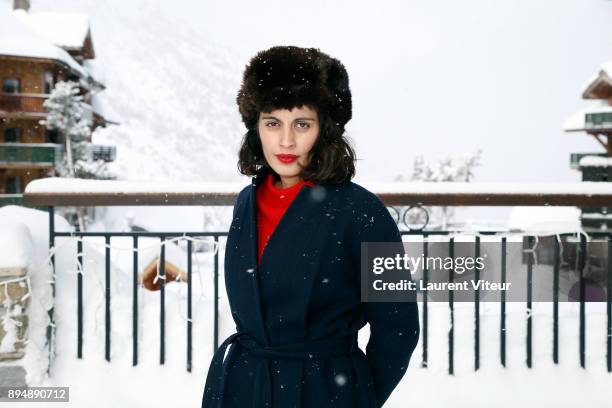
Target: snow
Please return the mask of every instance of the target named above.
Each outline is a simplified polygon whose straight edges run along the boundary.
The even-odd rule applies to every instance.
[[[236,169],[237,155],[240,141],[246,130],[241,122],[235,99],[241,80],[241,73],[247,61],[245,56],[238,57],[232,47],[221,46],[213,32],[207,32],[206,26],[185,23],[184,5],[170,6],[174,12],[169,13],[164,4],[154,4],[145,0],[116,2],[41,0],[33,3],[30,13],[75,11],[89,15],[96,58],[83,63],[94,76],[105,84],[106,89],[94,97],[94,109],[105,117],[120,124],[97,129],[92,136],[93,143],[117,146],[117,159],[109,165],[109,170],[125,179],[134,180],[148,179],[181,181],[204,180],[242,180]]]
[[[57,46],[71,48],[82,48],[89,30],[89,18],[85,13],[31,12],[26,13],[19,13],[24,17],[23,21],[43,36],[49,39]]]
[[[34,180],[27,185],[24,193],[73,193],[77,194],[98,193],[118,194],[131,193],[237,193],[246,186],[244,183],[236,182],[172,182],[109,180],[77,179],[71,178],[52,177]]]
[[[110,405],[140,407],[171,405],[179,407],[199,406],[209,361],[212,357],[213,253],[210,246],[206,251],[194,254],[193,277],[193,372],[188,372],[185,367],[186,339],[186,284],[172,281],[166,285],[166,358],[164,366],[159,364],[159,292],[150,292],[139,288],[139,360],[137,366],[132,366],[132,237],[116,237],[111,240],[111,362],[104,360],[104,240],[100,238],[83,238],[83,266],[76,265],[76,237],[56,238],[56,287],[55,316],[57,328],[56,358],[51,368],[51,378],[44,375],[44,348],[29,346],[39,359],[29,357],[28,384],[33,385],[70,386],[70,406],[104,407]],[[560,303],[560,365],[551,364],[552,307],[549,303],[533,304],[534,369],[525,368],[526,305],[518,303],[507,303],[507,370],[499,365],[499,303],[481,302],[481,370],[473,372],[473,303],[455,303],[455,376],[447,375],[449,312],[447,303],[429,302],[429,360],[427,369],[421,368],[422,336],[419,341],[406,374],[385,405],[390,408],[405,407],[407,401],[419,406],[444,407],[449,405],[468,408],[489,406],[492,399],[497,407],[508,408],[517,406],[568,407],[584,404],[585,397],[591,407],[604,407],[612,398],[612,390],[608,385],[611,376],[605,371],[605,304],[587,304],[586,370],[581,369],[578,360],[578,304]],[[15,206],[0,207],[0,221],[27,224],[35,250],[33,264],[43,266],[47,257],[47,213]],[[79,271],[84,275],[84,357],[76,358],[76,278]],[[220,342],[235,331],[226,296],[223,275],[223,256],[219,258]],[[141,238],[139,260],[140,268],[159,251],[159,242],[152,238]],[[177,263],[186,253],[173,243],[167,243],[167,259]],[[29,312],[45,317],[45,301],[38,302],[38,297],[49,293],[34,292],[34,303]],[[33,281],[42,282],[48,269],[36,267],[30,275]],[[364,328],[359,334],[359,346],[364,350],[370,333]],[[44,332],[29,334],[36,344],[43,345]],[[57,230],[68,230],[67,222],[56,215]],[[33,327],[46,324],[44,320],[38,320]]]
[[[4,223],[0,222],[0,246],[1,250],[0,255],[0,268],[26,268],[30,259],[32,258],[31,239],[28,228],[24,224],[11,222],[12,223]]]
[[[0,345],[0,353],[10,353],[16,351],[15,343],[18,339],[17,332],[17,325],[15,320],[13,318],[14,314],[11,310],[11,312],[6,313],[1,317],[0,322],[5,333],[5,334]],[[6,304],[5,307],[9,307]]]
[[[508,220],[508,228],[513,231],[532,232],[537,232],[543,234],[561,233],[571,231],[581,231],[580,216],[581,212],[577,207],[550,206],[546,207],[530,206],[514,206]]]
[[[568,118],[563,125],[563,129],[566,131],[576,131],[585,130],[586,124],[586,114],[593,113],[601,113],[612,112],[612,107],[605,102],[599,102],[599,103],[591,105],[587,107],[579,109]]]
[[[64,63],[83,76],[89,76],[85,69],[77,62],[64,50],[56,45],[50,40],[31,28],[27,22],[29,17],[26,11],[22,10],[11,10],[7,7],[0,7],[0,55],[4,55],[37,58],[45,58],[60,61]]]
[[[579,166],[584,167],[612,167],[612,157],[590,156],[583,156],[579,162]]]
[[[562,194],[573,195],[605,195],[612,194],[612,182],[551,182],[547,183],[477,182],[382,182],[364,181],[360,184],[367,189],[377,194],[394,194],[403,193],[428,195],[443,194]],[[237,193],[245,187],[244,183],[227,181],[223,182],[176,182],[154,181],[98,180],[51,177],[42,179],[33,180],[26,187],[25,193],[71,193],[76,194],[99,193],[117,194],[138,193]]]
[[[166,13],[155,4],[142,0],[121,3],[65,0],[39,0],[34,7],[87,9],[95,29],[93,39],[98,58],[85,64],[97,77],[106,78],[107,90],[95,98],[106,116],[122,123],[93,133],[94,143],[117,146],[118,159],[112,164],[124,178],[141,183],[76,185],[57,180],[55,185],[32,184],[35,193],[61,189],[74,193],[84,191],[167,192],[202,191],[236,192],[250,182],[236,173],[237,147],[244,130],[233,102],[246,56],[237,58],[217,43],[215,36],[193,31],[176,16],[192,11],[190,4],[173,6],[177,13]],[[212,253],[197,254],[194,266],[194,370],[190,373],[185,370],[186,335],[185,284],[171,283],[166,288],[166,364],[159,365],[159,293],[139,292],[139,365],[131,366],[131,238],[113,238],[111,242],[112,300],[112,361],[104,361],[104,240],[93,238],[84,239],[85,318],[83,359],[76,358],[76,237],[58,239],[56,320],[58,333],[57,354],[50,378],[29,378],[31,384],[70,386],[70,406],[198,406],[212,352]],[[384,408],[404,407],[409,404],[437,407],[489,407],[493,400],[498,407],[535,406],[556,408],[574,406],[608,407],[612,397],[605,365],[605,311],[587,306],[587,370],[581,369],[577,361],[578,339],[578,305],[561,304],[561,362],[558,367],[550,363],[552,322],[549,305],[534,305],[534,370],[525,369],[525,305],[508,305],[508,370],[499,367],[499,304],[481,304],[481,327],[482,369],[473,373],[473,304],[455,305],[456,376],[446,375],[448,320],[448,304],[429,303],[429,369],[420,368],[421,343],[417,346],[407,374]],[[139,207],[133,221],[153,231],[198,230],[213,222],[218,232],[228,228],[215,217],[208,219],[195,207]],[[46,213],[9,206],[0,209],[0,216],[29,224],[37,251],[35,260],[45,259],[48,242]],[[412,192],[411,188],[442,190],[492,188],[503,193],[523,188],[539,193],[542,185],[509,183],[454,185],[372,184],[375,188]],[[103,220],[91,230],[115,230],[130,214],[126,207],[108,207]],[[235,331],[220,274],[220,341]],[[154,239],[142,239],[139,266],[156,254],[159,246]],[[589,190],[610,187],[553,183],[552,188]],[[180,245],[166,244],[172,262],[181,257]],[[228,180],[217,184],[203,183],[183,184],[188,180]],[[441,135],[458,131],[457,122],[450,120],[450,132],[440,129]],[[368,331],[360,331],[360,346],[364,350]],[[482,73],[466,65],[480,83]],[[58,230],[66,223],[56,215]],[[422,75],[411,75],[413,79],[422,83]],[[261,38],[254,33],[249,42]],[[380,133],[379,121],[372,121]],[[425,62],[424,69],[436,66]],[[539,118],[536,124],[548,123]],[[531,134],[551,134],[536,131]],[[219,266],[223,272],[223,257]]]
[[[28,254],[27,265],[27,275],[21,279],[30,287],[30,302],[27,310],[28,320],[28,341],[25,348],[25,357],[16,363],[11,361],[0,362],[0,365],[11,365],[18,364],[23,365],[26,371],[26,381],[30,384],[41,384],[44,380],[48,364],[48,350],[45,344],[48,318],[47,312],[53,305],[50,283],[52,276],[52,271],[49,263],[48,248],[48,214],[41,211],[13,205],[0,207],[0,230],[2,236],[0,246],[0,263],[7,264],[15,255],[11,252],[15,251],[24,255]],[[67,231],[71,229],[65,219],[55,216],[56,231]],[[23,260],[20,255],[17,260]]]

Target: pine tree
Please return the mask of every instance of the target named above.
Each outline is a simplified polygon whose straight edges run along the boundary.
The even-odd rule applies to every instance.
[[[106,163],[102,160],[93,160],[93,152],[91,142],[91,114],[88,107],[84,102],[77,83],[70,81],[61,81],[56,84],[49,97],[42,105],[48,112],[46,119],[39,122],[48,129],[56,130],[64,136],[66,154],[60,161],[56,169],[57,174],[62,177],[96,179],[110,179],[115,178],[108,170]],[[85,220],[83,208],[79,207],[77,212],[80,231],[85,231]]]
[[[93,160],[91,140],[90,117],[87,106],[83,102],[83,98],[79,93],[78,83],[70,81],[66,82],[60,81],[55,86],[49,98],[44,102],[43,106],[48,112],[47,118],[39,122],[51,130],[57,130],[64,136],[66,155],[62,159],[57,167],[58,174],[63,177],[70,177],[94,179],[109,179],[114,177],[108,170],[106,164],[103,160]]]

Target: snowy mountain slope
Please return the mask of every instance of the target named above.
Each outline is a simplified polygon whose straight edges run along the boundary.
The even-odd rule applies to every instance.
[[[117,145],[117,161],[110,166],[122,179],[204,180],[239,180],[235,162],[240,139],[244,131],[234,99],[240,83],[241,64],[235,63],[230,51],[213,43],[206,31],[187,24],[181,16],[180,1],[171,7],[165,4],[140,0],[125,2],[112,1],[108,2],[61,0],[33,0],[30,13],[47,11],[88,13],[90,20],[96,58],[86,64],[94,75],[106,85],[107,89],[98,94],[95,104],[109,120],[120,122],[120,126],[110,126],[94,134],[94,143]],[[9,1],[4,0],[1,7],[10,7]]]

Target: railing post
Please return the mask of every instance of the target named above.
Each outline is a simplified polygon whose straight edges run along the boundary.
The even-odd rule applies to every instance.
[[[612,373],[612,235],[608,235],[608,262],[607,269],[608,267],[607,280],[607,357],[607,371]]]
[[[449,349],[448,360],[448,368],[449,374],[454,374],[454,291],[451,289],[449,292],[450,326],[448,334],[448,345]],[[454,258],[454,237],[449,240],[449,254],[450,258]],[[453,284],[454,280],[454,267],[449,270],[449,283]]]
[[[532,368],[532,317],[533,313],[532,306],[532,285],[533,249],[531,245],[533,240],[533,236],[528,236],[527,239],[528,252],[527,275],[527,327],[526,350],[527,355],[526,358],[526,364],[528,368]]]
[[[474,336],[474,370],[477,371],[480,366],[480,303],[479,290],[478,287],[475,291],[474,306],[474,317],[475,321]],[[475,248],[475,259],[479,259],[480,247],[480,237],[476,235]],[[478,268],[474,268],[475,270],[475,281],[478,282],[480,278],[480,271]]]
[[[559,280],[560,258],[560,244],[558,239],[555,239],[554,254],[553,284],[553,362],[558,365],[559,359],[559,303],[558,305],[559,297]]]
[[[165,285],[166,281],[165,268],[165,236],[161,236],[161,251],[159,272],[160,290],[160,364],[165,364]]]
[[[51,286],[52,290],[52,296],[53,302],[51,307],[48,311],[49,323],[47,326],[46,336],[48,345],[49,357],[49,363],[47,369],[47,373],[50,375],[51,366],[55,357],[54,353],[55,353],[54,341],[55,335],[54,309],[55,297],[55,232],[54,215],[54,206],[48,206],[49,226],[49,248],[51,252],[52,274]]]
[[[136,366],[138,362],[138,244],[138,235],[133,235],[133,271],[132,284],[133,288],[132,295],[133,299],[132,306],[132,336],[133,360],[132,365]]]
[[[218,282],[219,274],[218,267],[219,269],[218,255],[218,251],[215,251],[214,260],[214,316],[214,338],[213,353],[217,350],[218,346],[219,330],[219,320],[218,316],[219,308],[219,293]],[[218,236],[215,234],[214,239],[215,247],[218,243]]]
[[[428,294],[426,289],[423,293],[423,306],[422,343],[423,347],[422,354],[422,367],[428,367]],[[423,268],[423,286],[427,288],[428,280],[428,270],[426,262]],[[423,244],[424,254],[424,258],[427,259],[428,255],[428,247],[427,234],[423,234],[424,241]]]
[[[502,290],[501,292],[500,331],[500,359],[501,363],[505,368],[506,364],[506,292]],[[507,240],[506,237],[502,237],[501,246],[501,282],[503,286],[506,282],[506,268],[507,264],[506,257],[506,244]]]
[[[192,372],[192,258],[193,244],[192,240],[187,240],[187,272],[188,276],[187,283],[187,371]]]
[[[580,278],[580,295],[579,337],[579,347],[580,363],[582,368],[585,368],[585,331],[586,327],[585,310],[585,287],[584,270],[587,259],[587,253],[586,242],[584,234],[580,234],[579,268],[580,268],[579,274]]]
[[[111,285],[110,264],[111,266],[110,257],[110,234],[105,234],[105,359],[110,362],[111,346]]]
[[[83,343],[83,275],[82,273],[84,265],[83,264],[83,245],[82,240],[83,236],[79,236],[77,243],[77,262],[78,266],[77,281],[77,358],[82,359]]]

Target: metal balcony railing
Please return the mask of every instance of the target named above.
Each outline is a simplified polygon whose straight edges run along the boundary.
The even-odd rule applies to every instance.
[[[7,167],[53,167],[62,157],[64,147],[60,144],[46,143],[0,143],[0,166]]]
[[[105,242],[105,357],[110,362],[111,340],[111,279],[110,242],[113,237],[131,237],[133,244],[133,277],[130,282],[132,294],[132,364],[137,366],[139,349],[138,336],[138,273],[142,266],[138,264],[139,238],[156,237],[161,243],[159,267],[160,299],[160,365],[165,363],[165,245],[161,245],[168,239],[202,237],[210,238],[216,246],[221,238],[227,236],[227,232],[209,232],[188,231],[184,232],[140,231],[121,232],[95,231],[59,232],[55,230],[54,215],[56,206],[106,206],[161,205],[231,206],[244,183],[173,183],[170,188],[157,187],[153,184],[119,181],[77,181],[44,179],[31,182],[26,188],[23,198],[23,205],[47,206],[49,214],[49,247],[53,250],[57,238],[77,238],[77,263],[83,265],[83,237],[103,237]],[[612,202],[612,182],[587,183],[426,183],[385,183],[367,189],[377,194],[393,215],[403,236],[409,235],[427,237],[452,234],[458,231],[441,230],[411,229],[406,221],[407,213],[424,205],[447,206],[600,206]],[[552,344],[539,347],[551,347],[551,356],[554,363],[559,363],[559,349],[563,343],[559,333],[559,300],[558,296],[560,255],[558,241],[552,254],[554,273],[552,285],[554,297],[550,307],[553,312]],[[526,366],[532,368],[534,336],[533,338],[532,301],[533,255],[528,255],[525,272],[527,289],[525,324],[527,328],[526,341]],[[612,257],[608,256],[605,268],[607,275],[606,325],[588,330],[602,330],[607,336],[605,363],[608,371],[612,373]],[[185,353],[187,371],[192,370],[192,240],[188,239],[185,255],[187,264],[187,341]],[[586,318],[585,281],[580,273],[579,349],[580,365],[585,368],[586,354]],[[217,350],[219,337],[219,261],[220,251],[214,251],[213,279],[214,296],[213,345]],[[422,366],[428,367],[429,345],[428,297],[424,295],[419,298],[421,312]],[[454,374],[455,355],[454,298],[449,290],[448,303],[451,324],[445,339],[448,349],[448,374]],[[77,276],[77,321],[78,330],[76,354],[79,359],[83,357],[83,277],[80,272]],[[506,299],[503,293],[499,305],[499,363],[506,366],[507,333],[506,328]],[[479,291],[473,299],[474,311],[474,370],[480,367],[481,314]],[[474,253],[479,255],[481,242],[478,234],[492,236],[505,231],[469,231],[476,236],[473,245]],[[610,230],[590,232],[592,236],[607,239],[607,254],[612,253],[612,234]],[[533,252],[534,235],[524,234],[528,245],[527,252]],[[505,254],[506,238],[502,236],[499,240],[501,251]],[[448,241],[451,257],[455,243],[452,236]],[[582,246],[586,238],[582,232],[577,238]],[[502,271],[506,270],[506,257],[502,254]],[[581,250],[578,255],[582,265],[585,254]],[[425,239],[423,251],[427,254],[428,244]],[[53,309],[49,312],[53,326]],[[55,258],[52,251],[51,260],[55,266]],[[561,237],[572,234],[557,234]]]
[[[612,111],[608,112],[587,113],[585,116],[585,129],[590,130],[612,130]]]
[[[104,145],[98,145],[94,144],[90,146],[92,150],[91,152],[93,160],[102,160],[106,162],[111,162],[115,160],[116,156],[116,146]]]

